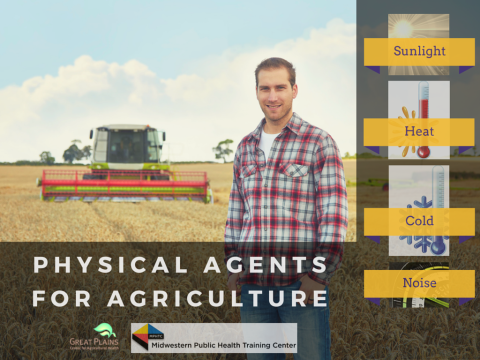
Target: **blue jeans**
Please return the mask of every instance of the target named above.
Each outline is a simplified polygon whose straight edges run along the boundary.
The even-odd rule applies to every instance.
[[[241,319],[242,323],[297,323],[297,353],[293,353],[295,360],[331,360],[330,349],[331,340],[330,336],[329,313],[329,294],[328,287],[324,288],[327,292],[326,295],[322,295],[325,299],[326,307],[315,307],[311,304],[307,304],[305,308],[298,305],[292,308],[292,290],[299,290],[302,282],[298,281],[288,286],[262,286],[246,284],[241,287],[241,301],[243,305],[241,308]],[[286,358],[286,354],[252,353],[247,354],[248,360],[281,360]],[[282,306],[278,307],[271,306],[269,300],[269,291],[274,291],[274,301],[279,302],[279,290],[284,290],[284,301]],[[258,296],[258,302],[257,307],[253,307],[253,295],[247,293],[252,290],[261,290],[262,294]]]

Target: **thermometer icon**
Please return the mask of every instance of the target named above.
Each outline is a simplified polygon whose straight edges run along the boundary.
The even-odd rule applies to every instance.
[[[445,179],[444,168],[441,166],[434,166],[432,170],[432,208],[444,208],[445,202]],[[444,242],[444,236],[434,236],[434,240],[431,246],[431,251],[433,254],[438,256],[443,254],[446,250],[446,246]]]
[[[429,83],[425,81],[421,81],[418,86],[419,108],[419,118],[429,118]]]
[[[425,81],[421,81],[418,85],[418,89],[419,111],[419,118],[422,119],[429,118],[429,83]],[[422,159],[428,158],[430,155],[430,150],[428,146],[420,146],[417,151],[417,155]]]

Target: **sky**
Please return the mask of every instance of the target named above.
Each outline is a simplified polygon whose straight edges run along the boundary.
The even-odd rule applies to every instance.
[[[342,153],[355,151],[355,1],[296,1],[268,1],[260,2],[192,1],[174,2],[158,1],[96,1],[68,2],[61,1],[11,2],[0,12],[0,65],[3,69],[0,84],[0,161],[38,160],[41,151],[50,151],[57,161],[62,161],[62,154],[74,139],[82,140],[82,146],[93,144],[88,137],[91,128],[118,123],[147,124],[167,132],[167,141],[162,158],[174,161],[214,160],[212,149],[218,142],[229,138],[234,140],[233,150],[243,137],[253,130],[263,117],[254,93],[255,87],[254,69],[261,60],[278,55],[292,62],[297,70],[298,97],[294,102],[294,110],[307,121],[328,131],[336,141]]]

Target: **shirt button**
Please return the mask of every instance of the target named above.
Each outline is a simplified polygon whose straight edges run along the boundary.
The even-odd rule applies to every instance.
[[[268,186],[266,182],[264,185],[264,187],[267,187]]]
[[[267,206],[265,204],[264,208],[267,209]]]
[[[261,164],[260,167],[264,167],[264,164]]]
[[[264,231],[267,231],[267,228],[265,226]]]
[[[291,172],[290,171],[290,175],[293,175],[295,173]]]

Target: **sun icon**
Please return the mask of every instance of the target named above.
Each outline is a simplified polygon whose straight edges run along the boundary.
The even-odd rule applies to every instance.
[[[409,22],[405,20],[400,20],[402,21],[397,22],[394,27],[394,37],[399,38],[410,38],[412,34],[413,30],[413,27],[410,22]]]

